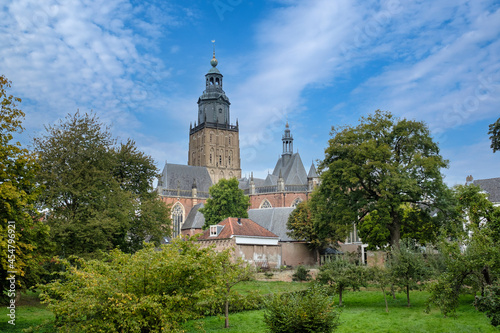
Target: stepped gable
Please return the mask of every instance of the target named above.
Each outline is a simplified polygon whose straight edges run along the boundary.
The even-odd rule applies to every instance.
[[[248,212],[249,218],[264,228],[270,231],[278,236],[281,242],[285,242],[296,241],[286,234],[290,231],[286,227],[289,216],[294,209],[294,207],[275,207],[277,208],[257,209],[250,209]]]
[[[207,192],[212,183],[211,179],[206,167],[205,167],[175,164],[166,163],[160,178],[160,181],[158,185],[164,188],[173,190],[178,189],[188,191],[192,190],[193,184],[195,182],[198,191]]]
[[[217,225],[222,227],[222,229],[217,236],[210,236],[210,230],[205,230],[199,240],[221,239],[228,239],[233,237],[231,236],[240,236],[261,237],[278,238],[278,236],[261,226],[255,222],[248,218],[240,218],[229,217],[224,220]]]
[[[500,178],[491,178],[489,179],[483,179],[475,180],[472,182],[476,185],[480,186],[482,190],[489,194],[488,198],[491,202],[496,203],[500,203]]]
[[[187,217],[181,228],[181,230],[192,229],[202,229],[203,225],[205,224],[205,220],[204,215],[198,210],[204,207],[204,203],[199,203],[192,208]]]

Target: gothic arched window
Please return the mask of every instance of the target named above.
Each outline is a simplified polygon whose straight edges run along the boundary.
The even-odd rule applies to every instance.
[[[261,209],[272,208],[272,206],[270,202],[266,199],[261,203],[261,204],[259,208]]]
[[[181,233],[181,228],[184,221],[184,210],[182,204],[178,203],[176,203],[172,209],[172,213],[173,231],[173,237],[178,237]]]
[[[301,198],[297,198],[292,202],[291,207],[295,207],[294,208],[300,203],[303,201]]]

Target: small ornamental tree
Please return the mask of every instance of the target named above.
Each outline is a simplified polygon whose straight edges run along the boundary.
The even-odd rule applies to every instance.
[[[272,296],[266,304],[264,315],[264,321],[271,333],[292,333],[299,332],[322,333],[329,333],[335,331],[339,324],[339,312],[335,309],[333,300],[328,294],[326,288],[313,283],[313,286],[305,291],[300,292],[280,294]]]
[[[206,229],[213,225],[217,224],[225,219],[229,217],[248,218],[248,213],[247,211],[250,206],[250,201],[249,197],[244,195],[243,191],[239,187],[239,182],[235,177],[230,179],[222,179],[216,184],[210,187],[209,192],[210,197],[207,200],[204,207],[199,210],[204,215],[205,223],[202,229]]]
[[[423,257],[423,253],[416,247],[412,241],[406,239],[401,241],[399,246],[393,246],[390,255],[390,257],[386,264],[393,283],[406,292],[407,298],[407,306],[410,307],[410,290],[418,287],[420,283],[424,281],[429,272]]]
[[[339,306],[341,306],[343,301],[342,297],[344,289],[350,288],[354,291],[359,290],[361,286],[366,286],[367,278],[367,270],[366,266],[359,266],[352,260],[346,258],[340,257],[320,267],[320,270],[317,279],[320,283],[328,285],[339,295]]]

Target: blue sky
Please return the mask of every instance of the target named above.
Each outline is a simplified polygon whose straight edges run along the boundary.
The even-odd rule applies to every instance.
[[[162,167],[165,162],[187,164],[189,124],[197,119],[197,100],[204,89],[204,76],[210,68],[212,40],[216,40],[216,55],[219,61],[218,68],[224,76],[224,89],[230,99],[232,123],[239,119],[242,173],[263,177],[273,168],[282,148],[281,137],[287,119],[295,139],[294,143],[307,169],[314,160],[322,159],[332,126],[355,125],[360,117],[378,109],[387,110],[398,116],[426,122],[440,145],[443,156],[450,161],[450,168],[443,171],[449,185],[465,182],[465,177],[471,174],[476,179],[500,177],[500,153],[492,153],[487,133],[488,125],[500,117],[500,1],[433,1],[275,0],[263,1],[229,0],[156,1],[152,0],[45,0],[8,0],[0,6],[0,72],[13,82],[12,94],[23,99],[22,108],[26,112],[25,131],[19,138],[24,144],[44,132],[44,125],[52,124],[70,112],[94,110],[103,121],[111,125],[112,133],[123,140],[130,137]]]

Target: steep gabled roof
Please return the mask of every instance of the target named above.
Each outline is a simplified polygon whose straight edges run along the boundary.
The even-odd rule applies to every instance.
[[[202,229],[203,225],[205,224],[205,220],[204,216],[200,211],[199,213],[199,209],[204,207],[204,203],[199,203],[193,207],[186,218],[186,219],[181,228],[181,230],[194,229]]]
[[[183,165],[166,163],[160,178],[159,186],[173,190],[178,188],[181,190],[188,191],[192,189],[193,183],[195,180],[198,191],[207,192],[212,183],[210,176],[206,167]]]
[[[488,198],[491,202],[496,203],[500,203],[500,178],[491,178],[489,179],[485,179],[475,180],[472,182],[476,185],[480,186],[482,190],[489,194]]]
[[[218,236],[210,236],[210,230],[205,230],[198,240],[223,239],[227,239],[236,236],[263,237],[261,238],[278,238],[278,236],[251,220],[252,219],[244,218],[239,219],[232,217],[228,217],[217,225],[223,227]]]
[[[310,178],[316,178],[320,177],[318,175],[313,161],[312,163],[307,177]]]
[[[280,241],[295,241],[287,235],[288,230],[286,226],[289,216],[294,209],[294,207],[275,207],[277,208],[257,209],[250,209],[248,212],[250,218],[264,228],[270,231],[278,236]]]
[[[278,161],[272,174],[274,176],[279,177],[280,171],[281,173],[286,185],[307,185],[307,174],[304,167],[300,157],[299,153],[295,153],[288,158],[280,157]]]

